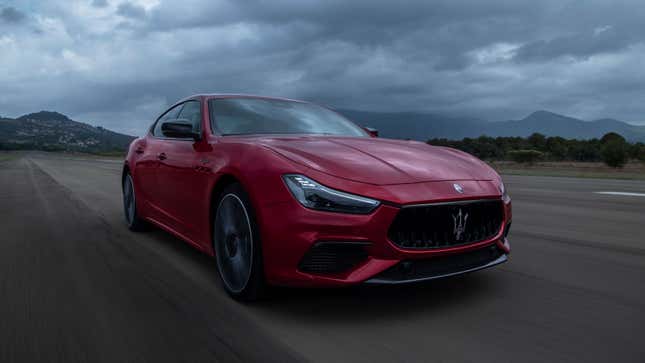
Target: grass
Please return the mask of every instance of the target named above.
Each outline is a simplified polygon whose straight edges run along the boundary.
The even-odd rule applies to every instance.
[[[124,159],[126,155],[126,151],[94,152],[90,153],[71,151],[48,151],[54,154],[64,155],[68,157],[88,158],[105,159]]]
[[[117,158],[125,158],[127,151],[108,151],[104,152],[99,152],[91,153],[91,155],[102,157]]]
[[[0,162],[9,161],[18,158],[27,153],[33,152],[34,153],[49,153],[57,155],[64,155],[69,157],[90,158],[102,159],[117,160],[121,160],[125,158],[126,152],[114,151],[108,152],[86,153],[79,152],[57,151],[53,151],[22,150],[18,151],[0,151]]]
[[[586,178],[618,179],[639,180],[645,180],[645,163],[638,162],[634,161],[627,164],[622,168],[611,168],[602,163],[588,162],[539,162],[532,165],[507,161],[493,161],[488,163],[501,174],[514,175],[539,176],[569,177]]]
[[[22,154],[21,152],[9,151],[0,151],[0,162],[3,162],[15,159],[21,156]]]

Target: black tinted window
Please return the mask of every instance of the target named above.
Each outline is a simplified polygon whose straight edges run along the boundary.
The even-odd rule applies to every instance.
[[[184,102],[184,106],[177,118],[181,119],[185,119],[192,123],[193,127],[193,131],[199,132],[201,129],[201,105],[199,101],[189,101],[185,103]]]
[[[283,100],[248,98],[222,98],[209,101],[209,112],[214,123],[213,128],[219,131],[222,135],[247,134],[320,134],[364,137],[368,135],[359,127],[335,112],[313,104]]]
[[[184,104],[179,104],[168,111],[159,118],[156,123],[153,130],[153,135],[156,136],[162,137],[163,135],[161,130],[161,126],[163,122],[171,119],[176,119],[178,116]]]

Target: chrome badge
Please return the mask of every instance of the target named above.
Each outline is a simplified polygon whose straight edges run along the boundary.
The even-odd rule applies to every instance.
[[[465,231],[468,217],[468,213],[462,214],[462,210],[460,208],[458,213],[452,216],[454,224],[453,231],[454,236],[456,241],[460,241]]]
[[[454,182],[453,187],[458,193],[463,194],[463,187],[459,184],[455,183]]]

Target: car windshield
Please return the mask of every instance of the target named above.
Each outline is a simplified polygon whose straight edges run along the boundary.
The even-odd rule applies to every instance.
[[[222,98],[209,100],[209,107],[213,128],[223,135],[270,134],[315,134],[366,137],[366,132],[356,125],[335,112],[320,106],[302,102],[282,100],[255,98]]]

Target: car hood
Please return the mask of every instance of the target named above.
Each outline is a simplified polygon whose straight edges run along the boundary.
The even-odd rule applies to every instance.
[[[297,163],[327,174],[354,181],[378,185],[384,185],[453,180],[494,180],[496,174],[489,166],[471,155],[449,148],[431,146],[420,142],[374,138],[302,136],[298,137],[261,137],[259,143],[289,159]]]

